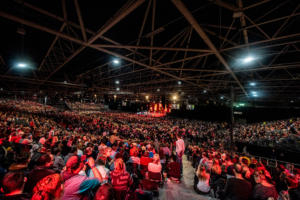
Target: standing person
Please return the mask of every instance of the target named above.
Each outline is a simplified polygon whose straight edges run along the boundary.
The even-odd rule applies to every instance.
[[[176,147],[176,151],[177,161],[180,163],[181,171],[182,174],[182,167],[183,169],[182,162],[182,157],[184,153],[185,149],[185,146],[184,141],[180,135],[177,135]]]

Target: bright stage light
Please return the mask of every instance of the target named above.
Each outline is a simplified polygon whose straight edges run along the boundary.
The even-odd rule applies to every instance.
[[[118,79],[117,81],[116,79],[115,84],[119,84],[120,83]]]
[[[120,91],[120,88],[116,88],[117,91]]]
[[[250,82],[250,86],[256,86],[256,83],[254,82]]]
[[[22,68],[28,67],[27,66],[27,64],[25,63],[19,63],[18,62],[17,67]]]
[[[221,96],[220,99],[223,100],[224,98],[224,96]]]
[[[160,88],[159,89],[158,87],[157,92],[160,92]]]
[[[255,59],[253,56],[248,56],[243,59],[243,63],[246,64],[253,62]]]
[[[251,91],[252,96],[254,97],[258,97],[258,93],[255,91]]]
[[[180,81],[177,82],[179,86],[180,85],[183,83]]]
[[[207,93],[207,90],[203,90],[203,93]]]
[[[175,101],[177,100],[177,96],[175,95],[171,98]]]
[[[112,96],[115,98],[117,98],[117,95]]]
[[[149,96],[147,95],[145,97],[147,101],[149,98]]]
[[[119,65],[120,64],[120,60],[116,58],[114,59],[113,60],[113,64],[115,65]]]

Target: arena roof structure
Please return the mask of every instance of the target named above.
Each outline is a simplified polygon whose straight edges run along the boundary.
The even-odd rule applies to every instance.
[[[237,99],[268,99],[284,101],[298,101],[300,93],[300,33],[299,29],[300,5],[299,0],[156,0],[117,0],[113,1],[53,0],[1,0],[0,5],[1,44],[0,55],[1,88],[7,90],[23,90],[40,91],[41,89],[50,91],[63,90],[68,91],[87,90],[104,94],[118,93],[123,94],[133,94],[168,95],[172,93],[191,97],[230,98],[231,87]]]

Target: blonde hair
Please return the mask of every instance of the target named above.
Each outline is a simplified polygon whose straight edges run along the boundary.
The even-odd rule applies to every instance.
[[[159,154],[154,154],[153,158],[153,162],[156,164],[159,164],[160,160]]]
[[[222,170],[221,171],[221,166],[219,165],[219,161],[215,159],[213,161],[213,165],[211,169],[211,172],[216,174],[220,175]]]
[[[204,165],[199,165],[197,170],[196,174],[199,180],[204,181],[208,179],[209,177],[209,176],[206,171],[206,169]]]
[[[119,158],[115,160],[114,165],[114,170],[117,171],[125,171],[125,166],[124,162],[122,158]]]

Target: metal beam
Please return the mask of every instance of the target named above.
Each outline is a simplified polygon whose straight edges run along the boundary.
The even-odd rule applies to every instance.
[[[105,33],[109,30],[116,24],[124,18],[142,4],[145,0],[137,0],[128,7],[127,6],[127,4],[125,4],[127,8],[126,10],[113,18],[101,28],[100,29],[92,38],[87,41],[87,43],[88,45],[84,44],[83,46],[78,49],[70,56],[60,65],[52,72],[47,76],[45,80],[47,80],[60,69],[70,61],[82,51],[89,45],[91,44],[95,41]],[[129,1],[130,4],[133,1]],[[76,41],[72,39],[74,43]],[[81,43],[81,41],[79,40],[80,41],[79,43]],[[77,42],[78,43],[78,39]]]
[[[260,5],[268,2],[272,0],[263,0],[257,3],[255,3],[246,7],[243,8],[243,11],[247,10],[251,8],[254,8]]]
[[[283,23],[277,30],[272,37],[272,38],[277,37],[277,36],[285,25],[287,24],[289,20],[296,12],[300,6],[300,4],[298,4],[298,5],[293,11],[291,14]]]
[[[240,87],[247,96],[247,93],[243,86],[238,79],[231,69],[228,64],[220,53],[216,48],[204,31],[200,26],[196,20],[192,15],[190,12],[181,1],[182,0],[172,0],[173,3],[177,8],[184,16],[187,20],[193,27],[195,30],[204,41],[215,54],[216,56],[225,67],[230,73]]]
[[[279,21],[292,17],[295,17],[300,15],[300,12],[296,13],[295,14],[286,16],[273,19],[265,21],[260,23],[256,23],[256,25],[251,25],[243,28],[243,29],[247,29],[254,28],[254,27],[263,25],[276,22]]]
[[[198,87],[202,87],[202,86],[189,81],[182,80],[182,79],[169,73],[165,72],[161,70],[158,70],[154,67],[145,64],[127,57],[111,51],[99,47],[95,47],[87,42],[82,41],[78,39],[72,37],[51,29],[23,19],[6,13],[1,11],[0,12],[0,16],[1,16],[7,19],[29,26],[54,35],[58,35],[58,36],[76,43],[83,45],[78,51],[83,48],[88,47],[90,47],[98,50],[105,53],[115,56],[127,61],[137,64],[141,66],[158,72],[173,78],[177,80],[181,80],[185,82]]]
[[[78,1],[79,0],[74,0],[74,2],[78,18],[78,19],[81,29],[82,34],[84,41],[87,41],[87,38],[85,29],[84,24],[81,13],[80,8]]]
[[[165,47],[147,46],[143,46],[125,45],[119,45],[101,44],[93,44],[92,46],[96,47],[107,48],[125,49],[133,49],[131,50],[137,49],[154,50],[171,51],[180,51],[197,52],[202,52],[206,53],[211,52],[213,51],[206,49],[201,49],[183,48],[177,48]]]
[[[208,0],[219,6],[227,9],[234,12],[235,11],[239,10],[238,9],[237,7],[229,3],[225,2],[224,2],[221,0]]]
[[[156,0],[152,0],[153,4],[152,2],[152,23],[151,30],[152,32],[151,37],[150,46],[153,47],[154,39],[154,32],[155,22],[156,6]],[[150,49],[150,52],[149,65],[152,66],[152,59],[153,49]]]
[[[261,29],[263,28],[261,28],[253,21],[247,16],[244,14],[244,17],[248,19],[247,20],[255,26],[267,39],[270,39],[269,35],[264,31]],[[243,32],[245,30],[246,32],[247,29],[243,29]]]
[[[242,11],[240,19],[241,25],[242,28],[246,27],[246,23],[244,14]],[[247,29],[243,29],[242,32],[243,32],[244,40],[245,44],[248,44],[249,42],[248,40],[248,36]],[[238,0],[238,5],[240,10],[244,9],[243,8],[243,5],[242,0]]]

